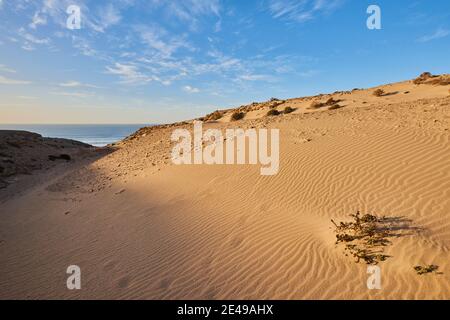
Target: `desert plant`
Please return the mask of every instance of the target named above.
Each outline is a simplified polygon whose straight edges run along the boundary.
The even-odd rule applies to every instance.
[[[204,121],[215,121],[221,119],[223,116],[222,112],[221,112],[218,110],[204,117]]]
[[[313,101],[310,106],[309,109],[318,109],[324,106],[325,105],[321,102],[317,101]]]
[[[272,109],[267,112],[267,116],[276,116],[280,115],[280,112],[276,109]]]
[[[233,121],[237,121],[243,119],[245,117],[245,113],[236,111],[237,112],[234,112],[231,116],[231,120]]]
[[[219,111],[215,111],[215,112],[211,114],[210,119],[213,120],[219,120],[223,116],[221,112]]]
[[[377,264],[385,260],[390,257],[384,254],[384,247],[391,244],[390,238],[398,237],[400,235],[393,230],[399,231],[403,229],[411,229],[404,225],[404,220],[400,219],[381,217],[369,214],[361,215],[359,211],[355,214],[350,215],[353,221],[336,223],[333,219],[331,221],[335,227],[336,239],[336,244],[344,243],[345,247],[344,251],[346,256],[350,255],[354,257],[357,263],[363,261],[367,264]]]
[[[333,99],[335,98],[331,97],[326,101],[325,105],[330,106],[335,104],[339,101],[337,101]]]
[[[429,273],[438,273],[439,266],[435,265],[429,265],[423,266],[417,265],[419,266],[415,266],[414,269],[417,273],[419,275],[421,275]]]
[[[373,94],[374,96],[379,97],[383,96],[385,94],[384,90],[380,89],[378,89],[374,91]]]
[[[287,114],[294,112],[296,110],[293,108],[288,106],[289,107],[287,107],[284,109],[284,113]]]
[[[413,83],[417,85],[423,84],[424,83],[428,80],[432,78],[438,77],[434,75],[433,75],[429,72],[424,72],[417,78],[413,80]]]

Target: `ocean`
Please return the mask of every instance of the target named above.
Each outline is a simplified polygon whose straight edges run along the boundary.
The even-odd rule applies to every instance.
[[[152,125],[145,124],[117,125],[119,124],[95,125],[38,125],[12,125],[0,124],[0,130],[23,130],[40,134],[45,137],[62,138],[76,140],[96,146],[101,147],[111,143],[116,142],[121,140],[143,127]]]

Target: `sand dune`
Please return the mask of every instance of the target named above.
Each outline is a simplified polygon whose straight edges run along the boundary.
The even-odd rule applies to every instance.
[[[312,97],[286,100],[276,107],[281,111],[287,106],[297,109],[292,113],[275,117],[266,117],[271,103],[244,106],[239,109],[248,113],[242,121],[229,123],[233,110],[225,111],[222,119],[204,124],[205,128],[280,128],[280,172],[274,176],[261,176],[257,165],[173,166],[170,161],[171,144],[170,135],[174,128],[192,128],[191,122],[142,130],[115,146],[115,152],[84,166],[60,171],[51,171],[41,179],[41,183],[20,195],[8,197],[0,206],[0,298],[227,299],[450,299],[450,254],[450,106],[449,85],[417,84],[408,81],[380,87],[388,94],[377,98],[371,94],[376,88]],[[342,220],[358,210],[388,217],[403,217],[422,230],[394,239],[386,251],[391,257],[380,265],[382,276],[382,290],[367,290],[367,266],[345,256],[335,240],[331,219]],[[82,269],[82,291],[69,291],[66,287],[66,267],[74,263]],[[315,99],[324,102],[332,96],[343,107],[337,110],[307,109]],[[416,275],[413,266],[435,264],[443,274]]]

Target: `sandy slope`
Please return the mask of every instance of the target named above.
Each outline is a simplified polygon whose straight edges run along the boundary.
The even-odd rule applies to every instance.
[[[339,110],[310,112],[307,108],[313,99],[294,99],[285,102],[298,108],[293,114],[268,118],[264,116],[268,109],[253,110],[244,121],[233,123],[233,127],[279,128],[281,133],[280,172],[275,176],[264,177],[259,174],[259,166],[170,166],[170,135],[174,127],[142,130],[119,146],[117,151],[81,169],[59,173],[23,195],[14,197],[0,205],[0,298],[69,298],[228,299],[268,298],[287,299],[391,299],[406,298],[429,299],[450,299],[450,255],[450,107],[449,86],[413,85],[410,81],[384,87],[385,91],[398,93],[378,98],[371,95],[373,89],[332,95],[345,107]],[[366,265],[357,264],[337,247],[330,219],[344,219],[356,210],[394,217],[404,217],[423,230],[395,239],[386,252],[393,257],[380,265],[382,273],[382,290],[369,291],[366,286]],[[80,265],[82,272],[82,291],[70,291],[65,288],[66,268],[72,264]],[[417,276],[412,268],[418,264],[436,264],[444,274]],[[225,119],[205,126],[220,128],[230,127]],[[180,125],[190,129],[190,123]]]

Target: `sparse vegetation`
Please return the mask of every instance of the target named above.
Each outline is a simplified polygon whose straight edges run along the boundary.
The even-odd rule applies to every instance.
[[[267,116],[276,116],[280,115],[280,112],[276,109],[272,109],[267,112]]]
[[[450,85],[450,77],[446,76],[440,76],[428,81],[427,80],[426,84],[433,85],[442,85],[440,86]]]
[[[326,101],[325,105],[329,106],[334,105],[339,101],[336,100],[332,97],[331,97]]]
[[[385,91],[381,89],[378,89],[374,91],[373,94],[374,96],[379,97],[383,96],[385,93]]]
[[[414,269],[418,275],[421,275],[431,273],[438,273],[439,266],[435,265],[429,265],[423,266],[417,265],[419,266],[415,266]]]
[[[310,106],[309,109],[318,109],[323,107],[324,105],[325,107],[325,104],[321,102],[317,101],[313,101]]]
[[[287,107],[284,109],[284,113],[287,114],[294,112],[296,110],[293,108],[288,106],[289,107]]]
[[[430,72],[424,72],[417,78],[413,80],[413,83],[417,85],[423,84],[423,83],[432,78],[437,76],[432,75]]]
[[[214,112],[205,116],[203,119],[203,121],[215,121],[221,119],[223,117],[223,113],[218,110]]]
[[[335,227],[336,239],[336,244],[345,243],[345,256],[351,255],[355,258],[356,264],[362,261],[367,264],[374,265],[386,260],[389,256],[384,254],[384,247],[391,244],[390,238],[398,237],[402,235],[401,231],[406,230],[415,229],[408,226],[409,220],[398,218],[379,217],[369,214],[361,215],[359,211],[355,214],[350,215],[353,221],[336,223],[333,219],[331,221]]]
[[[231,121],[238,121],[244,118],[245,117],[245,113],[236,111],[237,112],[234,112],[231,116]]]

